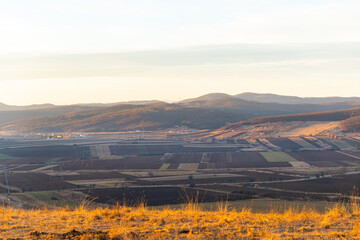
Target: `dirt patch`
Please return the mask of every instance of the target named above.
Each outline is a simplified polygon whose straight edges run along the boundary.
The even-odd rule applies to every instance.
[[[47,238],[51,237],[51,239],[85,239],[95,239],[104,240],[111,239],[108,234],[107,232],[90,230],[82,231],[78,231],[74,229],[73,230],[65,233],[60,234],[58,233],[51,233],[41,232],[37,231],[31,232],[29,234],[30,239],[40,239]]]

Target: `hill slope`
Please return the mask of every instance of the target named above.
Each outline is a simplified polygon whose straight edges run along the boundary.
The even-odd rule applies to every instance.
[[[48,108],[55,107],[55,105],[51,104],[37,104],[25,106],[21,106],[7,105],[3,103],[0,103],[0,111],[17,110],[32,110]]]
[[[226,130],[234,129],[243,125],[250,124],[268,123],[275,122],[281,122],[304,121],[342,121],[350,118],[356,116],[360,116],[360,108],[353,108],[351,109],[335,111],[320,112],[310,113],[296,114],[288,115],[274,116],[254,118],[248,120],[230,124],[222,128]]]
[[[220,94],[216,94],[211,97],[207,95],[194,99],[190,99],[182,102],[179,104],[186,106],[197,107],[209,109],[217,109],[235,112],[243,114],[251,117],[283,115],[299,113],[307,113],[316,112],[331,111],[347,109],[356,107],[360,107],[360,102],[340,102],[320,104],[291,104],[269,103],[264,103],[260,102],[243,100],[233,96],[228,95],[224,97]]]
[[[273,94],[267,94],[251,93],[247,92],[249,93],[243,93],[235,95],[234,96],[238,98],[250,101],[253,101],[267,103],[274,102],[272,103],[294,104],[309,104],[328,103],[343,102],[356,101],[360,101],[360,97],[310,97],[304,98],[293,96],[288,96]]]
[[[50,104],[37,105],[19,106],[15,106],[7,105],[0,103],[0,124],[4,124],[10,122],[23,119],[38,117],[52,116],[60,114],[73,112],[80,111],[90,110],[118,105],[148,105],[158,103],[162,103],[159,101],[153,100],[151,101],[134,101],[114,103],[90,103],[71,105],[57,106]]]
[[[235,122],[240,119],[244,120],[248,118],[236,113],[225,112],[220,110],[211,110],[188,107],[181,106],[174,104],[164,104],[140,105],[120,105],[87,111],[82,111],[57,115],[48,117],[39,117],[16,121],[2,125],[0,130],[5,131],[42,132],[63,132],[70,131],[93,132],[108,132],[139,129],[152,130],[170,128],[176,125],[184,125],[191,128],[204,129],[210,128],[213,129],[225,125],[228,121]]]
[[[360,129],[360,116],[354,116],[356,117],[352,117],[345,120],[340,123],[341,130],[345,132],[355,131],[359,131]]]
[[[54,115],[72,112],[86,110],[94,109],[98,108],[94,106],[94,107],[75,105],[72,105],[68,106],[62,106],[47,108],[40,109],[22,110],[16,110],[0,111],[0,124],[4,124],[13,121],[30,118],[37,117],[53,116]]]

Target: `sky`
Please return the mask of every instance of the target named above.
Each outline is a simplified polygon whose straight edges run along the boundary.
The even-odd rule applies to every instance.
[[[244,92],[272,93],[307,97],[312,96],[360,96],[360,1],[356,0],[217,0],[181,0],[133,0],[129,1],[113,0],[0,0],[0,102],[13,105],[23,105],[44,103],[67,104],[93,102],[114,102],[151,99],[176,101],[213,92],[236,94]]]

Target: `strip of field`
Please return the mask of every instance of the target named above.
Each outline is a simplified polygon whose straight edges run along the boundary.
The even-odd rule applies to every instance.
[[[313,166],[320,167],[345,167],[350,165],[345,161],[356,162],[360,161],[349,154],[345,154],[341,152],[335,151],[303,151],[301,152],[296,152],[288,153],[292,156],[300,161],[303,161]]]
[[[68,199],[65,198],[61,195],[55,192],[51,191],[46,191],[42,192],[37,192],[19,193],[15,193],[14,196],[22,200],[26,203],[33,206],[47,206],[52,207],[50,206],[63,207],[70,206],[74,207],[78,205],[78,204],[73,202]]]
[[[170,165],[170,163],[164,163],[160,168],[160,170],[166,170]]]
[[[281,152],[261,152],[260,154],[269,162],[293,162],[297,161],[296,159],[285,153]]]
[[[347,142],[342,140],[337,140],[329,138],[320,138],[323,140],[336,146],[341,149],[353,150],[356,149],[354,146]]]
[[[180,166],[179,164],[178,170],[194,170],[198,169],[199,163],[180,163]]]
[[[259,139],[260,142],[263,143],[263,144],[271,149],[278,151],[282,150],[281,149],[279,146],[275,145],[268,140],[266,139]]]
[[[85,180],[81,180],[67,181],[75,185],[92,185],[100,187],[113,187],[124,186],[125,183],[128,183],[127,179],[121,178],[117,179],[99,179]],[[131,184],[127,184],[127,186],[133,185]]]
[[[297,138],[289,138],[293,141],[305,148],[312,149],[318,149],[315,146],[306,141],[299,137],[295,137]]]
[[[12,159],[13,157],[6,154],[0,153],[0,159]]]
[[[291,140],[287,138],[268,138],[267,140],[271,142],[273,144],[281,148],[282,149],[297,149],[302,148],[302,146]]]
[[[307,162],[297,161],[293,161],[289,162],[293,167],[298,168],[307,168],[311,167],[310,164],[306,163]]]
[[[199,174],[191,174],[175,176],[154,177],[150,178],[144,178],[140,179],[143,180],[160,181],[164,181],[183,180],[189,180],[190,177],[192,180],[205,179],[227,178],[234,177],[242,177],[246,175],[235,174],[227,173],[217,173],[216,175],[214,174],[201,174],[197,173]]]
[[[135,177],[140,177],[138,178],[146,177],[150,177],[151,174],[151,177],[168,176],[176,176],[181,175],[196,174],[196,172],[195,171],[191,172],[183,170],[173,170],[169,171],[165,170],[155,170],[155,171],[148,172],[150,171],[126,171],[120,172],[120,173],[128,175]]]
[[[232,155],[232,153],[231,152],[227,152],[226,155],[226,161],[229,163],[233,162]]]

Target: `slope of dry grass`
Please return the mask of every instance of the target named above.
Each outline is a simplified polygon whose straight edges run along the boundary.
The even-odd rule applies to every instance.
[[[73,209],[63,208],[51,210],[34,210],[14,209],[10,207],[0,207],[0,237],[5,239],[9,238],[14,239],[20,238],[25,239],[343,239],[360,239],[360,210],[355,203],[350,210],[340,205],[332,208],[321,214],[313,210],[305,209],[299,211],[292,209],[282,212],[254,213],[247,209],[240,211],[230,210],[221,205],[217,211],[203,211],[195,204],[191,204],[180,210],[173,210],[169,209],[157,210],[144,207],[133,208],[120,206],[112,208],[103,208],[89,209],[83,208]]]

